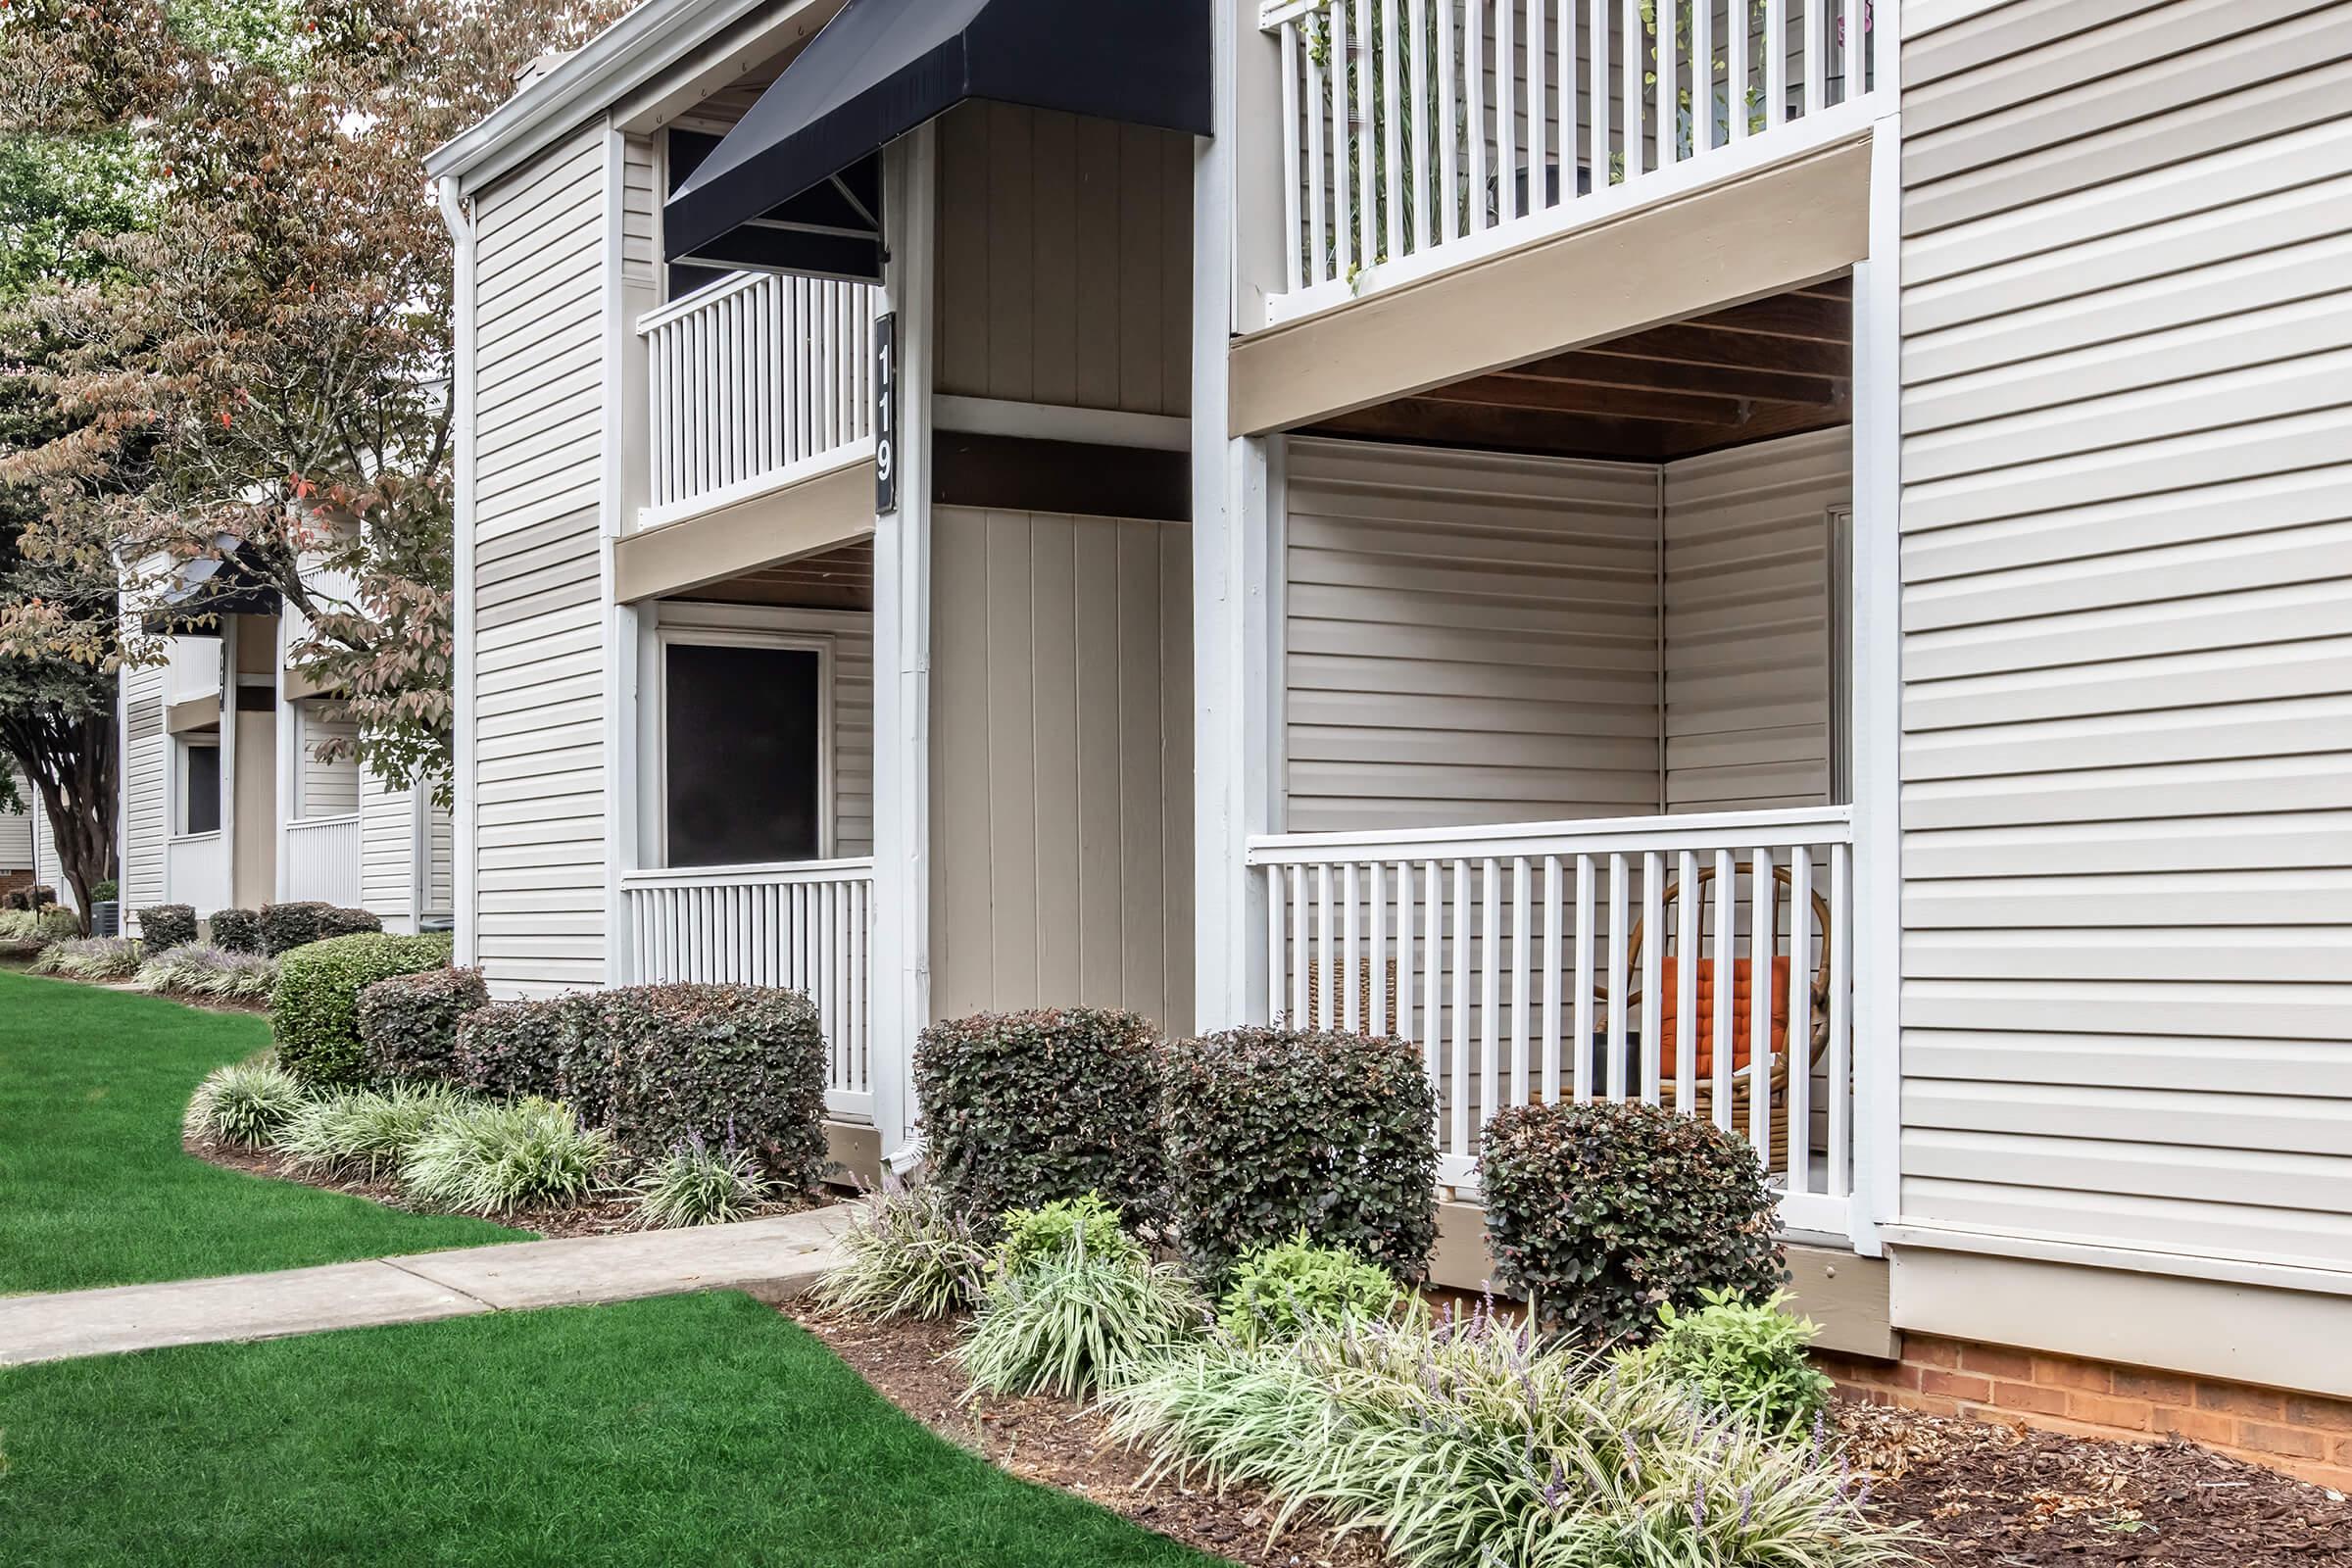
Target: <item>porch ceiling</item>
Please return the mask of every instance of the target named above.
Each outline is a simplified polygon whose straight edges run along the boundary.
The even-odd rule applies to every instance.
[[[1760,440],[1840,425],[1851,421],[1851,277],[1841,276],[1362,409],[1309,427],[1306,432],[1450,447],[1592,458],[1662,462]]]
[[[870,541],[862,541],[825,553],[760,568],[694,589],[685,597],[704,602],[860,611],[873,610],[873,548]]]

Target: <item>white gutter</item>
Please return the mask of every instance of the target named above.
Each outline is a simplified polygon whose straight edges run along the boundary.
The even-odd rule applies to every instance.
[[[436,178],[436,194],[455,246],[453,416],[455,483],[453,595],[455,649],[452,701],[455,800],[453,868],[456,963],[465,966],[476,962],[478,944],[475,893],[478,879],[477,794],[474,776],[475,662],[474,602],[477,315],[476,268],[479,231],[470,200],[461,194],[456,175]],[[424,889],[421,882],[413,890],[416,918],[421,923]]]

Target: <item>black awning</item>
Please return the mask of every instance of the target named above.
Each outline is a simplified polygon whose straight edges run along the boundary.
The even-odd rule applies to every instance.
[[[215,539],[214,553],[184,561],[173,570],[172,585],[158,596],[157,606],[141,615],[142,629],[149,635],[220,636],[223,629],[219,616],[245,614],[276,614],[282,607],[279,592],[257,574],[239,558],[240,542],[225,534]]]
[[[878,278],[880,254],[878,153],[887,143],[969,99],[984,99],[1203,135],[1212,129],[1208,0],[849,0],[667,202],[663,213],[667,260]],[[836,265],[853,251],[874,270],[855,273]]]

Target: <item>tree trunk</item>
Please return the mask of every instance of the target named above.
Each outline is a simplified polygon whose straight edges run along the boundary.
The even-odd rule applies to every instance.
[[[61,869],[74,894],[84,935],[91,929],[91,887],[116,875],[116,796],[120,743],[113,713],[94,712],[72,716],[44,704],[41,710],[0,712],[0,746],[13,760],[20,774],[33,783],[50,823]]]

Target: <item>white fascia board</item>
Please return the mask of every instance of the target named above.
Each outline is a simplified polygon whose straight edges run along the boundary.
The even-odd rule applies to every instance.
[[[456,178],[464,189],[477,188],[676,67],[735,24],[770,4],[773,0],[646,0],[475,124],[426,155],[425,170],[429,178]],[[780,22],[817,2],[801,0],[784,8]]]

